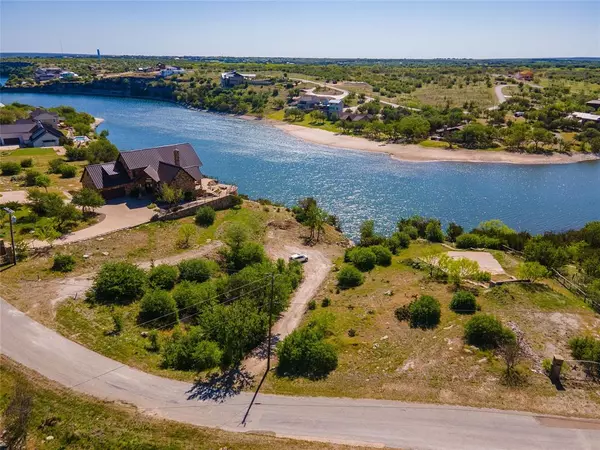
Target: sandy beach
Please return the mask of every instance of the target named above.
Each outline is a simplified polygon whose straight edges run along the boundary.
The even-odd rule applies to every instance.
[[[373,141],[360,137],[337,134],[329,131],[274,121],[268,121],[274,126],[295,137],[314,143],[339,148],[383,153],[387,153],[394,159],[402,161],[425,162],[462,162],[485,163],[524,164],[565,164],[589,161],[600,160],[600,156],[594,155],[574,154],[570,156],[562,154],[544,155],[537,155],[517,153],[502,151],[491,151],[456,149],[450,150],[439,148],[432,148],[409,144],[389,144]]]

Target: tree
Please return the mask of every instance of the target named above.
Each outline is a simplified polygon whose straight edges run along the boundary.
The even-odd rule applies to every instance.
[[[41,174],[37,176],[36,176],[34,180],[34,185],[38,187],[42,187],[44,188],[46,193],[47,193],[47,189],[51,184],[51,180],[47,175]]]
[[[372,270],[375,266],[377,261],[377,257],[371,248],[365,247],[356,247],[352,249],[349,255],[350,260],[354,265],[357,268],[361,271],[364,272]]]
[[[326,221],[327,217],[327,213],[321,209],[317,207],[316,203],[309,206],[306,212],[304,224],[308,226],[310,230],[310,235],[308,240],[312,242],[315,238],[315,231],[317,232],[316,241],[319,242],[321,233],[324,232],[324,228]]]
[[[61,208],[57,211],[55,216],[57,223],[57,228],[60,230],[64,230],[66,225],[72,222],[76,222],[81,219],[82,214],[74,205],[69,203],[70,204],[63,204]]]
[[[325,113],[319,110],[315,110],[310,113],[310,114],[312,121],[312,123],[319,124],[323,124],[327,117]]]
[[[294,121],[298,121],[303,119],[305,114],[303,111],[295,107],[290,107],[285,110],[284,117],[285,119],[289,119],[294,122]]]
[[[19,163],[13,162],[4,162],[0,164],[0,169],[1,173],[3,176],[7,176],[16,175],[20,173],[22,169]]]
[[[535,261],[530,262],[526,262],[519,264],[518,268],[518,272],[519,278],[529,280],[534,283],[539,279],[549,277],[550,273],[546,267]]]
[[[41,172],[38,171],[34,169],[28,169],[25,173],[25,185],[28,186],[35,186],[35,181],[37,177],[41,175]]]
[[[409,247],[411,240],[410,236],[404,232],[394,232],[386,242],[386,244],[393,254],[397,254],[400,249],[404,249]]]
[[[392,255],[391,251],[387,248],[380,245],[370,247],[370,250],[375,254],[376,258],[376,264],[382,266],[389,266],[392,261]]]
[[[524,352],[523,339],[522,335],[515,335],[514,339],[503,339],[498,348],[498,353],[505,362],[505,370],[503,376],[503,381],[510,386],[515,386],[521,383],[522,377],[518,372],[516,366],[525,355]]]
[[[463,227],[451,221],[448,225],[446,235],[447,233],[448,238],[451,242],[455,242],[458,237],[463,234]]]
[[[465,279],[472,278],[479,273],[479,264],[475,261],[465,258],[453,258],[444,253],[439,257],[438,264],[439,268],[445,272],[450,280],[457,286],[460,286],[462,280]]]
[[[148,291],[143,297],[140,303],[140,308],[139,319],[144,322],[151,322],[151,327],[164,326],[170,326],[178,322],[178,312],[177,305],[170,294],[166,291],[157,289],[157,290]]]
[[[476,234],[469,233],[460,235],[456,239],[456,244],[457,248],[464,249],[476,248],[480,247],[481,243],[481,238]]]
[[[514,333],[509,329],[505,328],[497,318],[491,315],[477,314],[468,321],[465,325],[465,339],[468,344],[476,346],[483,349],[494,349],[507,342],[514,341],[515,337]]]
[[[201,258],[195,258],[182,261],[178,264],[181,280],[193,281],[202,283],[210,279],[212,275],[216,272],[218,268],[216,262]]]
[[[531,133],[531,139],[534,144],[535,152],[538,152],[539,144],[551,144],[553,140],[554,136],[551,132],[543,128],[539,127],[534,127]]]
[[[214,209],[209,206],[204,206],[199,208],[196,212],[195,219],[196,224],[200,226],[207,227],[214,223],[216,217],[216,213]]]
[[[159,289],[169,290],[173,288],[179,277],[179,271],[177,267],[165,264],[161,264],[154,267],[149,271],[148,278],[150,286]]]
[[[190,245],[190,240],[196,233],[196,228],[193,224],[185,223],[180,226],[178,231],[178,235],[177,244],[180,248],[188,248]]]
[[[337,275],[338,286],[343,289],[347,289],[353,287],[361,285],[364,281],[364,277],[362,273],[355,267],[350,265],[344,265]]]
[[[428,132],[430,128],[430,124],[426,119],[421,116],[417,115],[410,115],[402,118],[399,123],[398,128],[398,132],[408,140],[412,141],[426,137]]]
[[[531,134],[530,125],[523,123],[515,123],[510,126],[503,129],[503,134],[505,143],[508,147],[513,149],[520,150],[523,146],[526,143],[530,140]]]
[[[294,331],[281,342],[277,347],[278,362],[277,373],[281,376],[302,376],[311,379],[320,379],[325,377],[333,370],[337,367],[338,361],[337,353],[334,346],[324,341],[324,333],[316,327],[310,325]]]
[[[426,236],[428,241],[433,242],[443,242],[444,238],[443,232],[440,223],[437,221],[432,221],[427,225],[426,230]]]
[[[147,280],[146,273],[135,265],[127,262],[111,262],[103,265],[96,276],[90,293],[92,299],[101,303],[116,303],[125,304],[138,299],[143,295]]]
[[[414,301],[409,305],[410,319],[410,324],[411,328],[433,328],[439,324],[441,315],[441,309],[439,301],[431,296],[423,295],[420,298]]]
[[[53,174],[60,174],[62,166],[66,164],[64,160],[61,158],[57,158],[50,160],[48,164],[49,168],[48,169],[48,173]]]
[[[233,252],[237,252],[248,239],[249,237],[249,232],[248,227],[240,223],[233,222],[226,228],[225,233],[224,240],[230,247]]]
[[[105,201],[101,194],[95,190],[85,187],[78,191],[73,194],[71,202],[76,205],[81,207],[83,213],[90,212],[94,210],[92,209],[98,208],[104,205]]]
[[[567,263],[568,259],[568,255],[565,249],[557,247],[550,241],[541,237],[534,237],[525,244],[524,253],[525,260],[529,262],[535,261],[549,268],[553,268],[558,269]]]
[[[30,189],[27,195],[27,199],[30,204],[31,209],[37,214],[41,216],[56,217],[64,205],[64,201],[58,193],[45,193],[38,189]]]
[[[113,144],[106,138],[100,137],[100,139],[94,140],[89,143],[86,151],[87,155],[86,158],[91,164],[95,164],[103,162],[115,161],[118,158],[119,154],[117,147]]]
[[[171,187],[171,186],[165,183],[166,184],[162,184],[160,191],[159,198],[170,206],[180,202],[183,198],[183,193],[181,189]]]

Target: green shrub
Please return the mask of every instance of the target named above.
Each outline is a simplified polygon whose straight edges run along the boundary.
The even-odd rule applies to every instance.
[[[20,165],[21,164],[19,164],[15,162],[4,162],[0,164],[0,170],[2,175],[5,176],[9,176],[16,175],[20,173],[22,169]]]
[[[197,225],[205,227],[211,226],[214,222],[216,217],[216,213],[214,209],[209,206],[203,206],[198,209],[195,216],[195,221]]]
[[[64,160],[61,158],[56,158],[51,160],[48,164],[49,168],[48,167],[48,172],[52,174],[60,174],[62,166],[66,164]]]
[[[218,268],[215,262],[200,258],[196,258],[194,259],[184,260],[178,264],[181,280],[194,281],[200,283],[206,281],[216,272]]]
[[[403,225],[399,231],[405,233],[409,236],[411,240],[415,240],[419,237],[419,233],[417,228],[411,225]]]
[[[152,268],[148,275],[149,283],[153,288],[160,289],[169,290],[173,288],[179,276],[179,272],[176,266],[173,266],[165,264],[161,264]]]
[[[240,270],[247,266],[261,263],[267,260],[267,257],[264,248],[261,244],[254,242],[245,242],[237,252],[229,251],[227,259],[233,269]]]
[[[65,154],[66,158],[70,161],[82,161],[87,159],[87,151],[85,147],[78,147],[80,148],[69,146],[65,146],[66,152]]]
[[[96,276],[94,282],[91,293],[93,297],[96,301],[108,303],[128,303],[138,299],[143,295],[147,280],[146,273],[135,265],[127,262],[115,262],[104,264]]]
[[[406,232],[396,232],[388,239],[387,244],[388,248],[393,252],[391,253],[397,254],[400,249],[408,248],[410,244],[411,238]]]
[[[51,270],[55,271],[64,272],[69,272],[73,270],[75,266],[75,260],[73,256],[67,254],[63,254],[57,253],[53,259],[53,265]]]
[[[26,186],[35,186],[36,184],[36,178],[41,175],[43,175],[38,170],[32,169],[28,169],[25,173],[25,182]]]
[[[196,365],[194,357],[196,350],[205,340],[205,333],[199,326],[191,327],[188,332],[184,332],[177,328],[170,338],[164,343],[162,355],[163,359],[162,364],[165,367],[180,370],[193,370]],[[207,352],[206,348],[202,346],[205,351],[198,355],[202,357],[204,364],[206,361],[205,356]]]
[[[375,266],[377,259],[376,255],[370,248],[362,247],[356,247],[349,253],[349,257],[354,266],[360,270],[364,272],[372,270]]]
[[[439,324],[441,315],[441,308],[438,300],[428,295],[424,295],[412,302],[409,307],[410,317],[410,324],[411,328],[433,328]]]
[[[443,242],[444,236],[440,223],[436,221],[430,221],[426,227],[426,237],[428,241],[433,242]]]
[[[314,327],[309,326],[294,331],[281,342],[278,344],[277,353],[279,361],[277,369],[278,376],[302,376],[311,379],[318,379],[323,378],[336,368],[338,363],[337,353],[335,347],[331,344],[324,341],[322,332]]]
[[[324,307],[329,307],[331,303],[331,301],[329,297],[325,297],[322,301],[321,306]]]
[[[491,274],[490,272],[482,271],[477,271],[473,277],[473,280],[481,282],[490,282],[491,280]]]
[[[580,336],[572,338],[569,342],[569,346],[572,354],[575,359],[583,362],[586,372],[590,373],[593,376],[600,377],[600,340],[594,338],[589,336],[583,337]]]
[[[198,283],[187,281],[183,281],[176,285],[172,293],[174,299],[180,311],[180,315],[181,319],[191,316],[197,318],[198,313],[209,308],[213,305],[217,303],[216,299],[217,295],[216,288],[212,282]]]
[[[176,323],[178,320],[178,310],[175,301],[167,291],[161,290],[153,290],[147,292],[143,297],[140,304],[140,308],[139,317],[140,321],[145,322],[151,321],[148,326],[153,327],[162,326],[160,325],[167,326]]]
[[[76,176],[77,172],[77,168],[74,166],[66,164],[63,164],[60,168],[60,173],[62,178],[73,178]]]
[[[113,334],[118,335],[123,331],[124,327],[124,320],[123,315],[121,311],[115,311],[112,313],[113,327]]]
[[[355,267],[350,265],[344,265],[337,275],[338,286],[343,289],[345,289],[362,285],[364,281],[364,277],[362,273]]]
[[[203,340],[196,345],[192,356],[194,370],[201,371],[213,368],[217,366],[221,363],[223,357],[223,353],[218,344],[211,341]]]
[[[155,328],[148,333],[149,343],[148,350],[154,352],[158,352],[160,349],[160,339],[158,331]]]
[[[483,349],[491,349],[496,348],[506,342],[510,342],[515,340],[515,334],[509,329],[504,327],[500,321],[495,317],[490,315],[478,314],[471,318],[465,325],[465,339],[468,344],[476,346]]]
[[[315,310],[316,308],[316,301],[313,299],[308,302],[308,309],[311,310]]]
[[[481,243],[480,237],[478,235],[470,233],[460,235],[456,239],[456,247],[461,249],[478,248],[480,247]]]
[[[20,166],[23,168],[29,168],[33,166],[33,158],[25,158],[20,161]]]
[[[392,252],[387,248],[380,245],[370,247],[371,251],[375,254],[376,258],[376,264],[380,266],[387,266],[391,265],[392,259]]]
[[[194,192],[190,191],[185,191],[183,195],[183,198],[185,202],[190,202],[194,200],[195,196],[194,197]]]
[[[477,304],[475,296],[471,292],[465,291],[459,291],[454,294],[450,304],[450,309],[458,313],[463,314],[472,314],[476,312],[477,308]]]

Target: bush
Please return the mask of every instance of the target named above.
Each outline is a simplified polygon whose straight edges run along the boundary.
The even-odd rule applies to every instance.
[[[478,235],[470,233],[466,234],[462,234],[456,238],[456,247],[462,249],[479,248],[481,243],[480,238]]]
[[[454,294],[450,304],[450,309],[458,313],[463,314],[472,314],[476,312],[477,308],[477,304],[475,296],[471,292],[465,291],[459,291]]]
[[[331,303],[331,301],[329,297],[325,297],[322,301],[321,306],[324,307],[329,307]]]
[[[534,283],[538,280],[542,278],[549,277],[550,273],[546,267],[535,261],[531,262],[526,262],[519,264],[518,269],[518,274],[519,278],[529,280]]]
[[[9,176],[16,175],[20,173],[22,168],[21,167],[18,163],[14,162],[4,162],[0,164],[0,170],[2,175],[5,176]]]
[[[63,254],[57,253],[53,259],[53,265],[51,270],[55,271],[64,272],[69,272],[73,270],[75,266],[75,260],[73,256],[67,254]]]
[[[70,161],[82,161],[87,159],[87,151],[85,147],[81,147],[77,148],[78,147],[67,146],[69,147],[64,147],[66,148],[66,152],[65,154],[66,158]]]
[[[387,248],[380,245],[370,247],[371,251],[375,254],[376,258],[376,264],[380,266],[387,266],[391,265],[392,259],[392,255],[391,251]]]
[[[33,166],[33,158],[25,158],[20,161],[20,166],[23,168],[29,168]]]
[[[60,168],[60,173],[62,178],[73,178],[76,176],[77,172],[77,168],[74,166],[66,164],[63,164]]]
[[[496,348],[504,343],[514,341],[515,337],[514,333],[509,329],[505,328],[502,324],[495,316],[480,314],[471,318],[465,325],[465,339],[468,344],[476,346],[483,349],[491,349]]]
[[[405,234],[409,235],[410,239],[413,240],[417,239],[419,235],[418,229],[415,227],[411,225],[403,225],[400,230],[400,232],[407,233]]]
[[[444,236],[440,223],[436,221],[432,221],[427,224],[425,232],[427,240],[431,242],[443,242]]]
[[[188,281],[183,281],[177,284],[172,293],[172,295],[180,311],[180,317],[183,319],[189,316],[197,316],[198,313],[209,308],[216,303],[217,292],[213,283],[207,282],[201,284]]]
[[[267,260],[267,257],[264,248],[261,244],[254,242],[245,242],[237,252],[231,251],[227,253],[227,259],[235,270],[240,270],[250,265],[262,263],[262,262]]]
[[[410,324],[411,328],[433,328],[439,324],[441,315],[441,309],[439,301],[432,297],[427,295],[423,295],[418,299],[412,302],[409,307],[410,317]]]
[[[294,331],[288,336],[278,345],[277,352],[279,361],[277,369],[278,376],[303,376],[312,379],[317,379],[322,378],[337,367],[338,361],[337,353],[333,345],[323,341],[323,333],[314,327],[309,326]]]
[[[600,378],[600,340],[595,339],[592,337],[588,336],[586,337],[574,337],[569,341],[569,345],[572,355],[576,360],[587,361],[583,364],[587,372]]]
[[[113,327],[113,334],[118,335],[123,331],[124,327],[124,320],[123,315],[120,311],[116,311],[112,313]]]
[[[205,227],[211,226],[214,222],[216,217],[216,213],[214,209],[209,206],[203,206],[198,209],[195,216],[195,221],[197,225]]]
[[[207,281],[218,268],[215,262],[200,258],[196,258],[194,259],[184,260],[178,264],[181,280],[193,281],[201,283],[202,282]]]
[[[150,270],[148,277],[150,285],[154,288],[159,289],[169,290],[173,288],[179,276],[179,272],[176,266],[173,266],[165,264],[160,265],[156,266]]]
[[[169,293],[163,290],[153,290],[146,293],[142,299],[140,305],[139,319],[144,322],[152,321],[150,325],[152,327],[156,327],[160,325],[168,325],[176,323],[178,320],[178,312],[176,302]]]
[[[66,164],[64,160],[61,158],[56,158],[51,160],[48,164],[49,168],[48,167],[48,172],[52,174],[60,174],[62,166]]]
[[[313,299],[308,302],[308,309],[311,310],[315,310],[316,308],[316,301]]]
[[[160,350],[160,340],[158,332],[155,328],[154,330],[152,330],[148,333],[149,343],[148,350],[153,351],[151,352],[156,352]]]
[[[346,265],[338,272],[337,276],[338,286],[343,289],[351,288],[362,285],[364,281],[364,276],[355,266]]]
[[[194,197],[194,192],[190,191],[185,191],[183,195],[184,201],[186,202],[190,202],[194,200],[195,196]]]
[[[38,170],[32,169],[28,169],[25,173],[25,185],[28,186],[35,186],[36,184],[36,178],[41,175],[43,175]]]
[[[491,280],[491,273],[486,271],[477,271],[472,278],[476,281],[483,282],[490,282]]]
[[[194,370],[201,371],[213,368],[219,365],[222,361],[223,353],[218,344],[211,341],[203,340],[196,345],[192,356]]]
[[[370,248],[362,247],[356,247],[349,253],[349,257],[351,261],[359,270],[364,272],[372,270],[375,266],[377,259],[376,255]]]
[[[143,295],[147,280],[146,273],[135,265],[127,262],[115,262],[113,263],[107,263],[102,266],[94,281],[92,292],[93,296],[96,301],[110,303],[128,303],[138,299]]]
[[[387,244],[388,248],[393,252],[391,253],[397,254],[400,249],[408,248],[410,244],[411,238],[406,232],[396,232],[388,239]]]

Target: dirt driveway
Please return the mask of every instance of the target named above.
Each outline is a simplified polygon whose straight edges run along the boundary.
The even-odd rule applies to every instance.
[[[331,261],[319,250],[298,246],[287,245],[276,248],[267,248],[270,257],[275,259],[280,258],[287,260],[292,253],[306,254],[310,260],[304,264],[304,279],[290,301],[290,306],[280,317],[278,321],[272,326],[272,348],[299,326],[309,301],[315,296],[319,288],[326,278],[332,266]],[[261,374],[266,368],[266,343],[257,348],[243,363],[246,370],[255,375]]]

